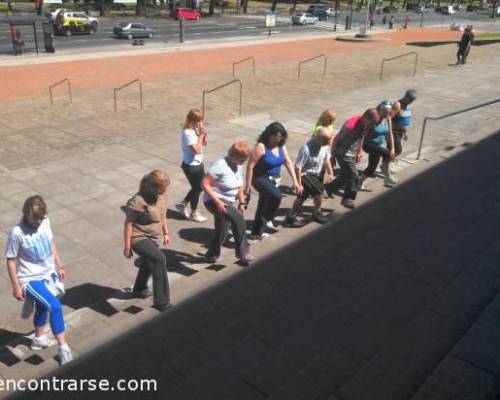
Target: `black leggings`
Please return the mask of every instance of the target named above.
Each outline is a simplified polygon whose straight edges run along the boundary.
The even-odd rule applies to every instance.
[[[200,193],[202,192],[201,183],[205,173],[203,164],[193,166],[188,164],[182,163],[181,167],[184,173],[190,184],[191,188],[185,197],[183,202],[190,202],[191,210],[196,210],[198,205]]]
[[[390,150],[385,147],[379,145],[368,141],[369,142],[364,142],[363,146],[363,150],[369,155],[368,165],[364,172],[364,176],[373,176],[374,173],[378,165],[381,158],[383,159],[384,163],[389,163],[391,159]]]
[[[154,305],[159,306],[163,306],[170,303],[169,286],[167,271],[167,265],[165,255],[151,239],[144,239],[132,245],[133,251],[139,255],[142,259],[133,289],[137,293],[145,290],[150,276],[152,275],[153,281],[153,291]]]

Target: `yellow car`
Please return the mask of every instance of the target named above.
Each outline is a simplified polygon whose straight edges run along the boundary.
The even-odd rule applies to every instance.
[[[55,20],[54,27],[54,33],[69,36],[73,34],[78,34],[85,33],[94,34],[97,30],[98,23],[96,18],[90,17],[83,13],[79,12],[63,12],[58,14]]]

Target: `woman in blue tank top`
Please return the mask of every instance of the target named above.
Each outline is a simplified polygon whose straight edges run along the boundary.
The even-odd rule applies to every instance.
[[[373,176],[381,158],[383,159],[381,168],[384,175],[385,185],[392,185],[397,182],[394,176],[390,172],[390,164],[395,155],[391,120],[392,114],[392,103],[388,101],[383,101],[377,108],[381,119],[380,123],[372,128],[363,143],[363,149],[369,156],[368,166],[363,173],[362,180]]]
[[[273,122],[267,126],[260,136],[252,152],[247,168],[245,193],[249,197],[252,185],[259,194],[259,198],[250,239],[261,239],[265,236],[264,231],[266,226],[272,229],[276,229],[272,223],[275,213],[279,207],[281,202],[282,196],[279,186],[282,165],[284,165],[288,171],[293,182],[294,190],[297,194],[298,188],[298,184],[293,165],[290,159],[285,145],[287,138],[287,131],[280,122]]]

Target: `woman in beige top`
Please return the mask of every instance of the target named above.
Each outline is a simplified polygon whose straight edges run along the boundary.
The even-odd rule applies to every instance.
[[[124,255],[128,258],[132,258],[132,250],[139,255],[142,259],[133,289],[134,296],[145,298],[151,294],[147,288],[148,279],[152,274],[153,282],[153,289],[154,307],[161,311],[170,307],[169,287],[165,254],[159,248],[160,244],[168,245],[170,240],[166,216],[166,203],[164,195],[170,182],[169,177],[161,171],[155,170],[141,178],[139,192],[128,201],[124,231]]]

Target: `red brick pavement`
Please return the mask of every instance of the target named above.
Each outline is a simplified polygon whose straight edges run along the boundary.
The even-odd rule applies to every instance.
[[[380,34],[392,40],[385,42],[355,43],[335,41],[331,38],[295,40],[289,42],[267,43],[226,47],[222,48],[142,55],[130,55],[107,57],[101,55],[97,58],[32,65],[0,67],[0,100],[10,100],[47,95],[48,86],[63,78],[70,78],[75,91],[82,91],[120,85],[132,79],[138,78],[147,81],[161,80],[173,77],[207,73],[229,69],[233,62],[251,55],[255,57],[257,65],[303,59],[321,54],[332,55],[399,46],[409,41],[420,41],[458,39],[460,34],[442,29],[425,29],[402,30]]]

